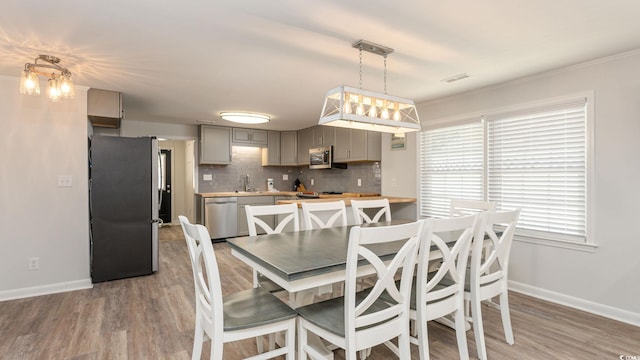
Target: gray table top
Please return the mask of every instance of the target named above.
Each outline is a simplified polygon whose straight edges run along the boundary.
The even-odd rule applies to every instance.
[[[232,249],[249,258],[289,281],[345,269],[346,259],[351,226],[322,229],[306,230],[286,233],[240,237],[227,239],[227,242]],[[401,246],[401,242],[394,242],[370,248],[383,259],[387,257],[391,258]],[[410,222],[410,220],[395,220],[388,223],[384,222],[364,225],[365,226],[376,226],[395,225]]]

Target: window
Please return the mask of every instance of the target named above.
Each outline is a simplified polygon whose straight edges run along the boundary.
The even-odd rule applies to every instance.
[[[587,97],[579,97],[511,111],[487,113],[462,125],[456,124],[445,127],[422,131],[420,138],[420,216],[447,216],[450,198],[460,198],[496,201],[498,209],[522,208],[518,228],[518,235],[522,238],[566,241],[573,243],[588,243],[588,190],[588,134]]]

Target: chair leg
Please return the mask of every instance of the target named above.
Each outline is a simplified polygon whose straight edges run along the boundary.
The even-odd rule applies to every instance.
[[[296,319],[290,320],[288,328],[286,332],[286,345],[287,347],[286,360],[295,360],[296,348],[295,340],[296,334]]]
[[[481,301],[471,298],[471,312],[472,316],[473,328],[477,349],[479,359],[483,360],[487,360],[485,340],[484,337],[482,317],[481,308]]]
[[[264,352],[263,337],[261,336],[257,336],[256,339],[256,343],[257,351],[258,353],[262,353]]]
[[[454,316],[455,320],[455,328],[459,352],[459,356],[461,360],[469,360],[469,355],[466,337],[466,322],[463,308],[465,304],[461,303],[459,307]]]
[[[410,341],[409,337],[410,337],[408,329],[398,337],[398,341],[399,359],[411,359]]]
[[[509,307],[508,296],[508,291],[503,291],[500,295],[500,306],[501,314],[506,341],[508,344],[513,345],[515,341],[514,340],[512,328],[511,324]]]
[[[420,360],[429,360],[429,345],[428,332],[427,321],[423,319],[419,316],[417,320],[415,321],[415,325],[417,329],[418,344],[419,350]]]
[[[195,328],[194,336],[194,340],[192,352],[192,360],[199,360],[201,357],[203,343],[205,335],[204,330],[202,327],[201,319],[199,315],[196,315]]]
[[[298,350],[298,360],[306,360],[307,358],[307,354],[305,350],[305,348],[307,344],[307,332],[303,325],[303,321],[302,319],[298,319],[298,329],[297,333],[298,337],[298,344],[297,342]]]

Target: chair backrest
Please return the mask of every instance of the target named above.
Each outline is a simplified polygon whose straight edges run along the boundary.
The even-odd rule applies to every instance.
[[[494,211],[496,208],[496,202],[490,201],[473,200],[459,199],[450,199],[450,210],[449,215],[450,217],[459,216],[469,215],[484,211]]]
[[[417,253],[423,228],[424,220],[397,225],[364,227],[356,226],[351,228],[347,254],[345,288],[345,335],[349,348],[355,348],[355,344],[370,343],[376,339],[397,337],[409,320],[409,310],[412,281]],[[356,298],[358,283],[357,273],[359,262],[367,262],[374,267],[377,277],[375,283],[364,299]],[[391,260],[382,260],[371,248],[377,246],[396,241],[403,241],[401,248]],[[393,304],[380,308],[379,304],[384,291],[393,298]],[[400,281],[398,285],[394,277],[400,270]]]
[[[421,316],[427,316],[423,321],[433,320],[453,312],[456,308],[455,304],[459,301],[461,305],[464,298],[464,289],[467,265],[472,241],[479,223],[479,215],[464,216],[440,219],[430,218],[425,220],[425,229],[418,257],[418,269],[416,291],[416,308]],[[441,254],[441,264],[435,273],[429,274],[429,259],[436,250]]]
[[[281,233],[287,225],[292,224],[294,232],[300,230],[297,204],[283,204],[283,205],[245,206],[248,226],[250,236],[257,236],[258,226],[268,234]],[[260,217],[263,216],[271,216],[272,214],[275,218],[275,224],[273,228]]]
[[[494,212],[487,212],[482,223],[478,227],[473,241],[472,250],[470,272],[470,281],[471,291],[477,290],[481,287],[487,287],[483,291],[483,295],[492,296],[489,294],[499,294],[506,285],[510,253],[512,243],[517,223],[519,217],[520,209],[510,211]]]
[[[391,213],[388,199],[384,198],[385,199],[367,200],[351,200],[351,205],[355,224],[358,225],[365,223],[379,222],[383,214],[385,217],[385,221],[391,221]],[[371,218],[366,211],[368,209],[376,213]]]
[[[315,228],[326,228],[336,226],[347,226],[347,219],[345,202],[342,200],[337,201],[313,203],[304,202],[301,204],[305,229],[309,230]]]
[[[196,316],[202,317],[203,327],[209,335],[216,334],[222,336],[224,325],[222,291],[218,267],[213,247],[210,236],[207,230],[204,226],[190,223],[187,218],[183,216],[179,216],[180,221],[188,248],[192,266],[194,281],[196,304]]]

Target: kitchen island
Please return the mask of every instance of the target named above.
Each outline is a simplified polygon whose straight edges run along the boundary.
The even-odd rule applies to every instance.
[[[248,235],[248,230],[244,205],[296,204],[300,212],[301,228],[305,229],[302,221],[301,202],[322,202],[344,200],[347,207],[351,205],[351,200],[361,200],[388,199],[390,204],[393,219],[416,219],[417,214],[416,199],[412,198],[385,196],[369,193],[313,194],[313,197],[297,198],[298,192],[290,191],[231,191],[227,192],[214,192],[197,194],[196,222],[205,225],[214,239],[223,239],[231,237]],[[348,224],[354,224],[352,210],[348,208],[347,212]],[[268,219],[267,223],[273,223],[276,219]]]

